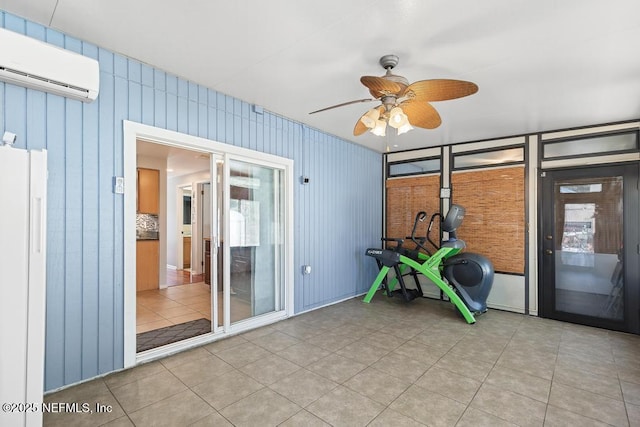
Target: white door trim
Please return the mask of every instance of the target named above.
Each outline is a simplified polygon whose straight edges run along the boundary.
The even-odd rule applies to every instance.
[[[245,329],[256,327],[293,315],[294,302],[293,233],[293,160],[277,156],[177,132],[124,120],[123,122],[125,191],[124,198],[124,323],[124,368],[129,368],[141,362],[161,357],[174,352],[215,340],[231,334],[237,333]],[[194,339],[172,345],[161,351],[151,350],[140,355],[136,354],[136,243],[135,239],[136,217],[136,144],[136,140],[140,140],[218,155],[226,155],[252,162],[266,164],[282,169],[285,175],[286,209],[284,218],[286,249],[285,279],[286,305],[282,312],[257,317],[221,333],[213,333]]]

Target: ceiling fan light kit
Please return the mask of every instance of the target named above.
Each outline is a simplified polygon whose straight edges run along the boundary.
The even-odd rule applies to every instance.
[[[400,129],[405,127],[410,124],[407,116],[400,107],[394,107],[389,113],[389,125],[399,130]]]
[[[395,55],[386,55],[380,58],[379,63],[387,71],[382,77],[370,76],[362,76],[360,80],[363,85],[367,87],[373,98],[357,100],[339,104],[311,112],[311,114],[356,103],[375,101],[382,102],[379,106],[369,110],[357,120],[353,133],[356,137],[369,130],[372,134],[385,137],[387,124],[396,129],[398,136],[416,127],[428,129],[434,129],[441,125],[441,118],[430,102],[454,99],[474,94],[478,91],[478,86],[474,83],[460,80],[442,79],[422,80],[410,84],[405,77],[393,74],[391,70],[398,64],[399,58]]]
[[[375,127],[380,116],[380,112],[376,109],[371,109],[360,118],[360,120],[367,128],[371,129],[375,128]]]
[[[374,135],[381,136],[385,136],[386,134],[386,123],[384,119],[380,119],[376,121],[376,123],[375,127],[371,129],[371,131]]]

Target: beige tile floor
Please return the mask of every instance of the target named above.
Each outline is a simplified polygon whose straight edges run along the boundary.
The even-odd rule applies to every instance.
[[[101,378],[45,396],[47,402],[83,402],[113,406],[111,412],[87,414],[45,414],[45,425],[174,426],[327,426],[617,426],[640,425],[640,336],[631,335],[493,310],[480,317],[475,325],[466,325],[447,302],[420,299],[408,304],[378,296],[368,305],[354,299]]]
[[[202,282],[173,286],[157,290],[150,290],[137,292],[136,307],[136,325],[137,333],[143,332],[203,318],[211,320],[211,295],[209,286]]]
[[[171,286],[163,289],[137,292],[136,307],[136,334],[202,318],[211,319],[211,297],[209,284],[197,283]],[[249,304],[239,298],[231,296],[231,323],[251,316],[251,309]],[[222,325],[222,291],[218,296],[218,323]]]

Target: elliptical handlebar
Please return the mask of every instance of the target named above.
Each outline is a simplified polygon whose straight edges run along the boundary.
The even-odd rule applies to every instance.
[[[386,242],[396,242],[397,244],[397,248],[403,247],[402,246],[404,242],[404,239],[398,238],[381,238],[381,241]]]
[[[430,251],[424,246],[425,238],[416,239],[415,233],[417,228],[418,222],[424,222],[428,214],[424,211],[419,211],[416,215],[414,222],[413,228],[411,234],[408,238],[416,244],[416,249],[420,248],[426,252],[430,256],[432,255]]]
[[[427,228],[427,233],[426,237],[430,244],[434,246],[434,248],[439,249],[441,245],[436,243],[431,239],[430,234],[431,231],[434,223],[435,218],[437,217],[439,218],[439,222],[442,223],[443,218],[442,214],[438,212],[439,213],[434,213],[431,217],[428,229]]]
[[[411,239],[413,240],[415,236],[415,233],[417,228],[418,222],[422,222],[426,219],[427,213],[424,211],[419,211],[416,215],[414,222],[413,228],[411,234]]]

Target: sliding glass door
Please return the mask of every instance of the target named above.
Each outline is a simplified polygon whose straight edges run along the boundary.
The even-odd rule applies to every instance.
[[[160,188],[172,188],[165,198],[178,197],[173,203],[168,202],[162,217],[170,225],[170,216],[183,212],[182,193],[175,190],[179,187],[191,186],[197,195],[191,199],[191,252],[191,268],[203,274],[202,283],[192,283],[183,288],[159,282],[157,292],[164,298],[175,297],[166,308],[173,309],[171,318],[183,315],[175,312],[182,311],[212,320],[208,333],[143,351],[137,352],[137,319],[143,310],[138,308],[137,283],[136,219],[137,191],[125,191],[124,201],[124,366],[128,367],[171,353],[284,319],[294,313],[293,255],[293,160],[283,157],[136,123],[124,121],[124,173],[126,182],[136,182],[138,155],[138,141],[155,145],[151,151],[154,157],[162,155],[163,167],[170,164],[169,156],[176,156],[176,164],[198,163],[186,172],[175,173],[175,184],[161,181]],[[184,255],[180,230],[183,224],[175,218],[175,225],[159,232],[160,239],[167,239],[167,254],[176,254],[175,262],[166,261],[166,265],[181,264],[178,254]],[[165,270],[163,259],[158,266],[159,273]]]

